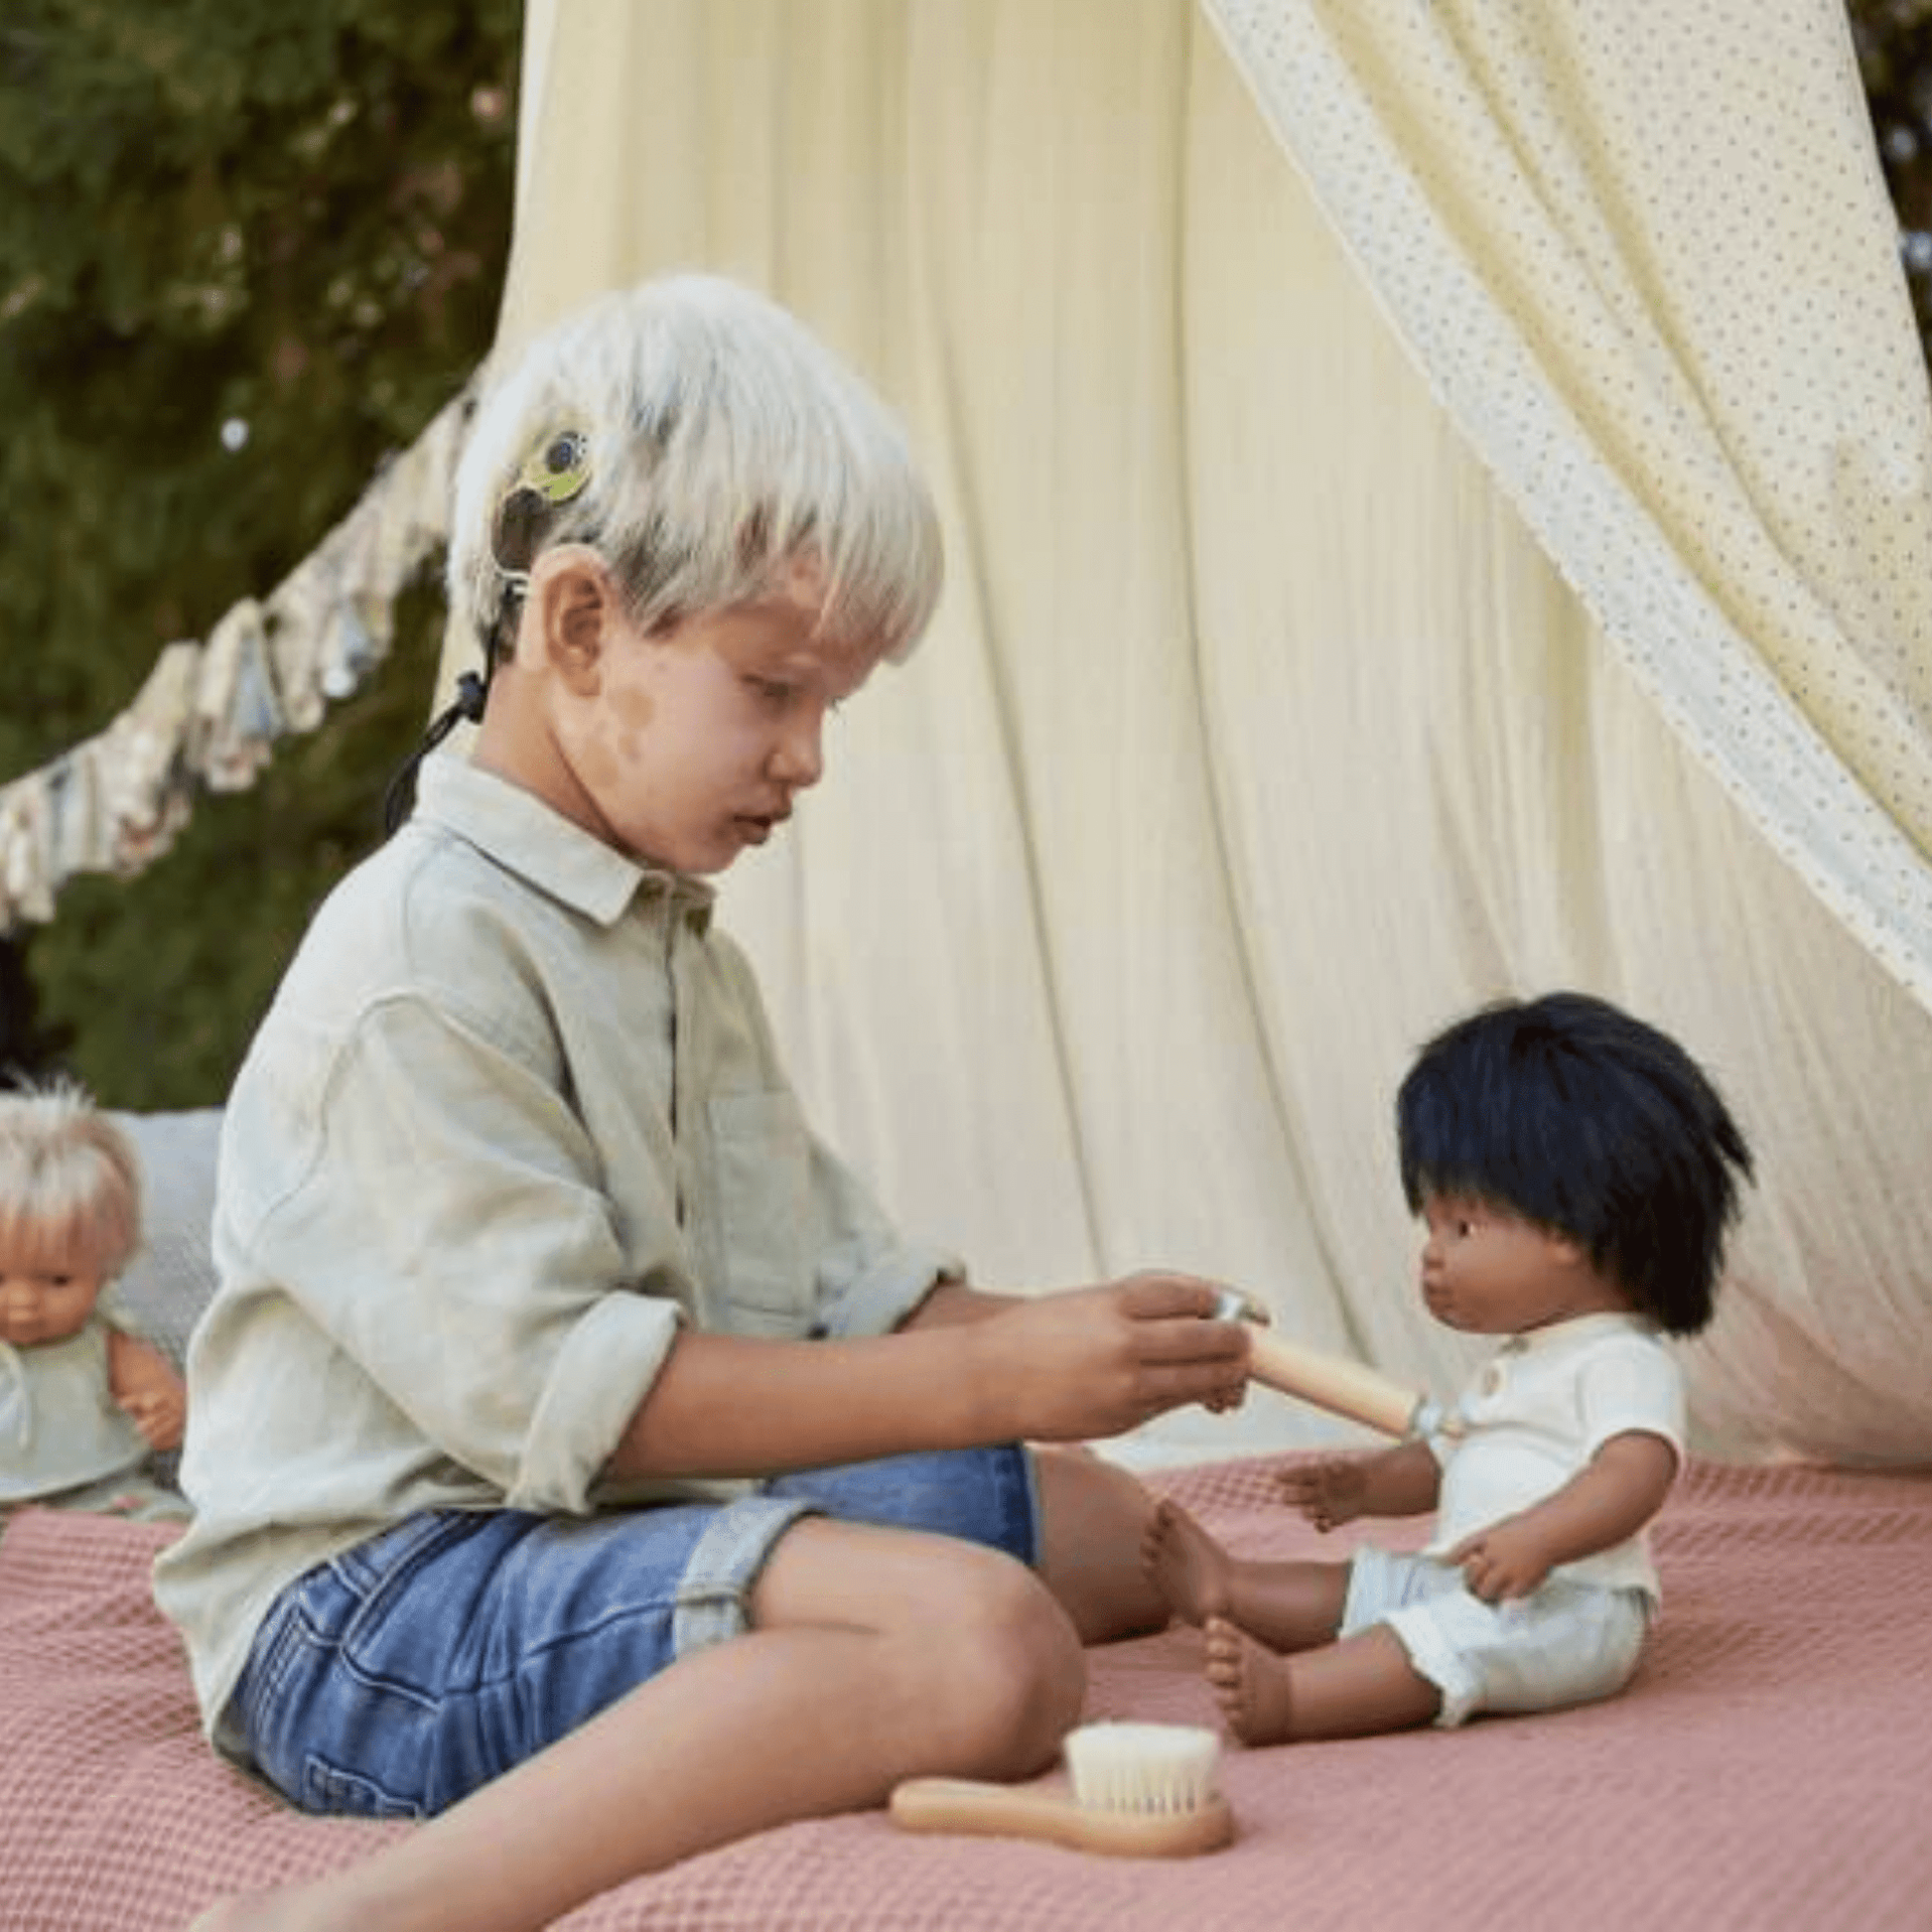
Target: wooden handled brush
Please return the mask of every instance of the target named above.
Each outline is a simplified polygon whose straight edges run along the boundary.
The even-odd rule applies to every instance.
[[[1429,1433],[1442,1424],[1441,1407],[1425,1395],[1359,1363],[1311,1349],[1258,1329],[1250,1338],[1250,1377],[1266,1386],[1395,1438]],[[1267,1312],[1251,1298],[1226,1289],[1215,1313],[1221,1318],[1266,1322]]]
[[[907,1831],[1027,1838],[1105,1855],[1178,1858],[1208,1852],[1228,1844],[1235,1833],[1231,1809],[1214,1785],[1220,1740],[1205,1728],[1157,1724],[1097,1723],[1071,1730],[1061,1746],[1069,1784],[1009,1785],[935,1776],[902,1781],[892,1794],[890,1812],[896,1824]]]

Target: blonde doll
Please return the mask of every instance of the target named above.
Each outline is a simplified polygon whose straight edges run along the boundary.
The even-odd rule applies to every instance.
[[[185,1391],[171,1363],[153,1346],[122,1329],[100,1307],[101,1295],[138,1246],[141,1208],[138,1166],[130,1143],[78,1086],[66,1082],[0,1094],[0,1516],[26,1502],[148,1517],[183,1512],[179,1500],[144,1477],[141,1466],[150,1452],[178,1447],[185,1422]]]

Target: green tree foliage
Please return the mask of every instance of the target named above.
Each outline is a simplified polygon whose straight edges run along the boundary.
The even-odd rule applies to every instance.
[[[519,0],[7,0],[0,21],[0,778],[32,768],[102,727],[131,700],[164,643],[202,635],[240,597],[266,594],[354,503],[385,454],[407,445],[483,359],[492,334],[510,222]],[[289,739],[252,791],[206,798],[173,851],[135,880],[81,879],[64,890],[54,923],[13,935],[32,982],[0,971],[0,1059],[29,1065],[58,1054],[111,1105],[172,1107],[218,1100],[316,898],[376,840],[380,790],[423,725],[440,637],[440,601],[427,589],[408,597],[390,661],[313,737]]]
[[[1932,0],[1851,0],[1849,16],[1879,154],[1900,223],[1901,254],[1920,329],[1932,355]]]

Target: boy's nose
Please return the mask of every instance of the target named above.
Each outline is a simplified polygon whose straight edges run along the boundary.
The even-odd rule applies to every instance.
[[[778,743],[771,761],[773,774],[795,788],[817,783],[823,772],[823,718],[816,709],[802,709],[789,723]]]

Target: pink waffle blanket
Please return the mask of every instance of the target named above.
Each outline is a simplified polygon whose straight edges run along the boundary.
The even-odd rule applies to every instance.
[[[1107,1859],[1023,1843],[901,1836],[881,1812],[788,1826],[629,1883],[569,1915],[571,1932],[1493,1932],[1573,1926],[1594,1932],[1810,1932],[1932,1927],[1932,1475],[1697,1466],[1681,1482],[1655,1532],[1667,1603],[1646,1664],[1624,1697],[1593,1708],[1359,1741],[1247,1750],[1229,1745],[1221,1772],[1241,1833],[1229,1851],[1177,1862]],[[167,1531],[104,1520],[26,1511],[0,1538],[0,1926],[14,1932],[127,1932],[180,1927],[212,1896],[346,1863],[408,1826],[305,1819],[214,1758],[200,1737],[182,1652],[148,1596],[148,1566]],[[1088,1716],[1212,1723],[1193,1631],[1094,1651]],[[1339,1553],[1354,1531],[1321,1540],[1269,1498],[1267,1462],[1243,1460],[1173,1474],[1164,1485],[1223,1536],[1254,1554]]]

